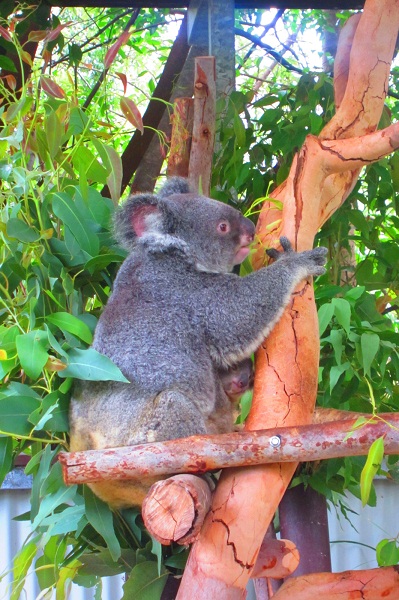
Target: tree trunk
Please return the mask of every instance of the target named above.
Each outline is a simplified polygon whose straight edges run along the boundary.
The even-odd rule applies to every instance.
[[[398,125],[373,134],[380,118],[386,93],[390,66],[399,26],[399,0],[366,0],[363,15],[348,25],[345,48],[351,48],[349,61],[338,48],[337,56],[340,84],[336,89],[338,111],[318,138],[309,136],[294,161],[288,178],[272,195],[283,204],[282,214],[273,203],[265,203],[258,224],[260,247],[257,259],[260,265],[264,260],[264,248],[276,245],[280,235],[286,235],[298,251],[310,249],[318,229],[345,200],[355,184],[361,167],[389,153],[399,145]],[[177,598],[195,600],[214,598],[234,600],[244,598],[246,586],[264,535],[296,467],[296,462],[229,470],[223,473],[215,492],[212,507],[197,542],[193,545]],[[307,281],[297,289],[282,319],[258,351],[256,358],[256,374],[253,405],[246,427],[252,429],[304,424],[311,421],[316,396],[319,349],[317,318],[311,282]]]

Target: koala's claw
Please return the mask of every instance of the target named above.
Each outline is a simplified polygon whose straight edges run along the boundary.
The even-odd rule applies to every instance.
[[[291,243],[287,237],[283,236],[281,236],[280,239],[280,243],[285,253],[286,252],[293,252]]]
[[[291,243],[287,237],[284,236],[280,237],[280,243],[283,249],[283,253],[274,248],[269,248],[271,249],[266,250],[267,255],[275,260],[276,260],[281,257],[284,253],[288,253],[293,252]]]

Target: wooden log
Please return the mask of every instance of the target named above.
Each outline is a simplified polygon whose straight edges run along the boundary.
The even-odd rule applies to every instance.
[[[177,98],[174,104],[174,110],[172,118],[173,122],[172,131],[171,143],[168,161],[167,172],[168,177],[175,176],[188,177],[191,145],[192,141],[193,125],[193,116],[194,102],[192,98]]]
[[[156,482],[150,489],[143,503],[142,514],[145,526],[154,538],[164,545],[170,545],[173,541],[183,545],[191,544],[198,535],[211,503],[211,491],[207,481],[193,475],[177,475],[167,479]]]
[[[193,134],[189,166],[189,179],[192,184],[194,189],[200,190],[203,195],[209,196],[213,152],[215,137],[216,95],[215,66],[215,57],[208,56],[195,58],[194,104],[194,111]]]
[[[311,600],[321,597],[325,600],[397,600],[399,596],[399,566],[392,566],[383,568],[366,570],[350,571],[338,573],[324,573],[310,574],[289,579],[283,585],[273,597],[273,600]]]
[[[327,422],[322,424],[286,427],[256,431],[240,431],[227,434],[194,436],[186,438],[127,447],[59,454],[65,480],[67,484],[90,483],[95,481],[139,479],[144,476],[159,476],[172,473],[201,473],[226,467],[249,466],[282,462],[289,463],[295,461],[313,461],[336,457],[363,455],[367,453],[372,442],[383,435],[386,454],[394,454],[399,452],[399,413],[387,413],[370,419],[354,430],[357,419]]]

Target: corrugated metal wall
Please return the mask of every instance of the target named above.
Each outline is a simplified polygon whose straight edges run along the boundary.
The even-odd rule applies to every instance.
[[[378,499],[376,510],[369,507],[363,509],[359,501],[352,497],[348,498],[348,505],[353,512],[348,512],[352,525],[341,515],[337,515],[335,509],[331,508],[329,518],[333,571],[341,571],[349,569],[370,568],[377,566],[374,550],[365,546],[374,546],[383,538],[392,538],[397,536],[399,532],[398,500],[399,486],[383,479],[375,481]],[[13,521],[13,517],[29,511],[30,489],[0,489],[0,574],[11,568],[13,555],[22,547],[30,532],[29,523]],[[102,600],[118,600],[122,595],[123,578],[104,578]],[[20,596],[26,600],[36,600],[40,592],[35,576],[31,574],[26,584],[24,594]],[[70,596],[71,600],[92,600],[94,596],[92,591],[74,585]],[[0,584],[0,599],[6,600],[10,598],[9,586],[12,580],[11,572]]]

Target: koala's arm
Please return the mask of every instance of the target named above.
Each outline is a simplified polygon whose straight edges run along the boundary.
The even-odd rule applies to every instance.
[[[288,241],[283,239],[284,253],[270,252],[272,256],[278,259],[272,265],[242,278],[234,275],[221,275],[207,291],[211,297],[205,297],[205,324],[210,352],[214,361],[222,366],[231,365],[251,355],[259,346],[281,316],[290,299],[292,293],[299,282],[309,277],[323,274],[325,270],[323,266],[327,250],[323,247],[300,253],[293,252]]]

